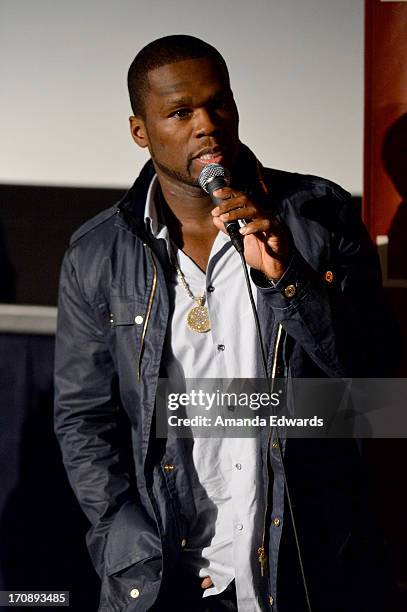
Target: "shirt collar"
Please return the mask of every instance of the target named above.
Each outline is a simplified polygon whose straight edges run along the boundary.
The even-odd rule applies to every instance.
[[[153,236],[158,239],[162,238],[166,241],[168,252],[171,253],[171,242],[167,226],[160,220],[156,203],[156,196],[159,185],[157,174],[155,174],[150,183],[147,194],[144,215],[144,221],[146,226],[149,224]],[[215,252],[219,250],[222,246],[231,245],[229,236],[220,231],[215,241]]]
[[[159,222],[158,213],[155,198],[157,192],[158,186],[158,178],[156,174],[152,177],[147,193],[144,214],[144,220],[145,224],[150,226],[151,231],[154,237],[159,238],[164,237],[160,235],[165,225]]]

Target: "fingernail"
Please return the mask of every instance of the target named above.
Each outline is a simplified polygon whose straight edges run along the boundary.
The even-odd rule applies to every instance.
[[[247,228],[246,227],[242,227],[241,229],[240,227],[239,233],[243,235],[246,234],[247,230]]]
[[[220,218],[222,221],[226,221],[229,217],[229,213],[225,213],[221,215]]]

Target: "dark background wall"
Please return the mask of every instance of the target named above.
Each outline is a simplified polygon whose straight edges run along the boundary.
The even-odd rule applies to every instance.
[[[64,252],[68,245],[71,234],[84,222],[102,210],[111,206],[125,193],[125,189],[104,189],[28,186],[0,185],[0,246],[0,256],[2,260],[2,268],[0,272],[1,284],[3,288],[0,300],[5,302],[14,301],[20,304],[56,305],[59,271]],[[11,291],[3,287],[10,286],[13,276],[15,280],[15,289]]]

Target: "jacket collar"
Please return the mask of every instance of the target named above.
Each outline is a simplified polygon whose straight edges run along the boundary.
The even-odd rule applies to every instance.
[[[119,202],[117,206],[118,218],[115,225],[137,234],[142,238],[147,239],[147,235],[144,218],[145,206],[146,198],[149,186],[154,175],[155,171],[151,158],[143,167],[139,175],[133,185]]]
[[[146,228],[144,216],[147,192],[152,179],[155,174],[155,170],[151,158],[143,167],[138,177],[132,186],[118,203],[118,218],[116,225],[139,235],[142,239],[147,240],[151,239],[151,234]],[[233,185],[238,189],[257,199],[257,201],[270,197],[270,185],[267,185],[267,194],[264,190],[264,178],[262,166],[247,146],[241,143],[240,150],[233,172]]]

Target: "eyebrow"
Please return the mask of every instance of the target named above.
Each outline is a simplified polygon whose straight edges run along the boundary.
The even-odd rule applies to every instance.
[[[190,97],[179,97],[181,98],[169,99],[165,100],[163,103],[163,107],[167,108],[171,108],[177,106],[188,106],[192,104],[192,98]]]
[[[174,99],[169,98],[163,101],[162,108],[166,110],[176,107],[189,106],[193,104],[193,98],[186,96],[182,96],[178,98],[172,98]],[[230,89],[228,92],[218,92],[211,96],[208,102],[212,102],[218,100],[218,99],[232,94]]]
[[[167,95],[174,94],[181,89],[181,90],[189,85],[187,84],[189,83],[180,81],[174,84],[166,85],[165,84],[157,87],[158,93],[161,95]]]

